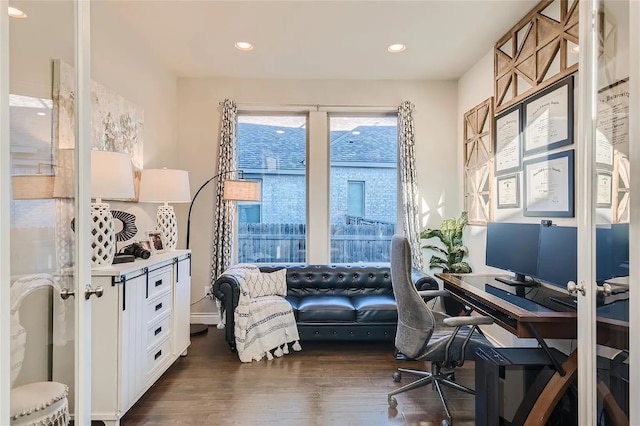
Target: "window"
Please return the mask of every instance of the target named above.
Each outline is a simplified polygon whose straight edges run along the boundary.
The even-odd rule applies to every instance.
[[[348,181],[348,215],[352,217],[359,217],[361,218],[365,216],[364,204],[365,186],[365,181]]]
[[[330,261],[335,263],[354,262],[388,262],[391,236],[395,233],[398,214],[397,203],[397,116],[348,116],[331,114],[329,118],[330,132],[330,159],[331,163],[330,182],[331,248]]]
[[[240,224],[247,223],[261,223],[261,207],[260,202],[238,202],[238,218]],[[245,179],[252,181],[259,182],[261,189],[263,185],[262,179]]]
[[[238,262],[306,262],[306,136],[307,118],[303,115],[260,115],[238,114],[238,168],[244,171],[244,178],[261,182],[261,201],[257,203],[238,203]]]

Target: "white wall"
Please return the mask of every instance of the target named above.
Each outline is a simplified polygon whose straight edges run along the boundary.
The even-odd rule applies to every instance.
[[[421,227],[438,227],[443,217],[457,216],[461,207],[459,194],[460,180],[455,166],[457,162],[456,83],[449,81],[362,81],[336,80],[256,80],[234,79],[178,79],[179,166],[190,172],[192,192],[217,172],[218,135],[220,126],[220,109],[218,103],[227,97],[240,104],[265,105],[303,104],[307,105],[398,106],[404,99],[415,103],[416,158],[419,193],[422,204],[420,222]],[[192,299],[197,300],[203,296],[203,287],[209,283],[213,200],[212,191],[203,191],[192,209],[191,247],[193,254]],[[205,317],[216,311],[212,302],[205,300],[192,307],[195,317],[207,322]],[[180,230],[185,229],[186,206],[176,210],[181,224]]]
[[[92,2],[92,78],[144,109],[144,167],[177,166],[177,81],[175,76],[147,54],[147,48],[135,42],[136,38],[127,28],[114,21],[111,15],[101,7],[99,2]],[[11,93],[50,99],[52,94],[52,60],[59,58],[73,65],[73,10],[71,2],[21,2],[15,5],[28,12],[28,18],[23,20],[11,20],[10,61],[10,74]],[[28,318],[28,331],[27,355],[17,385],[50,378],[48,370],[51,340],[49,334],[50,300],[44,292],[27,299],[21,309],[21,318]],[[141,238],[144,231],[154,228],[156,205],[113,202],[111,208],[129,211],[137,216],[136,224],[139,231],[137,238]],[[12,229],[12,248],[30,249],[26,246],[41,247],[40,238],[54,233],[39,229],[39,234],[34,236],[31,229]],[[52,266],[44,262],[50,257],[43,254],[41,249],[38,255],[15,260],[18,264],[12,264],[12,271],[45,271]],[[50,250],[55,249],[51,243]]]

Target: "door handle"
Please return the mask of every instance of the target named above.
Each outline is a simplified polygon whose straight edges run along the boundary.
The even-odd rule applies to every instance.
[[[63,300],[67,300],[69,297],[74,296],[75,296],[75,292],[74,291],[67,288],[64,288],[60,290],[60,296]]]
[[[605,283],[601,286],[597,286],[597,292],[600,293],[601,293],[606,297],[610,296],[612,293],[612,288],[610,284],[606,283]]]
[[[90,286],[92,285],[87,285],[85,289],[85,299],[87,300],[93,295],[94,295],[99,298],[103,296],[104,290],[102,286],[98,286],[94,289]]]
[[[569,281],[567,284],[567,289],[569,293],[569,294],[576,295],[579,291],[583,296],[586,295],[586,291],[585,287],[583,283],[579,284],[577,284],[573,281]]]

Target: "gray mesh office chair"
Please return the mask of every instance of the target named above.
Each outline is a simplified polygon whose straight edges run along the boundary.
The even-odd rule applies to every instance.
[[[453,381],[453,372],[456,367],[462,366],[466,358],[474,358],[476,348],[492,346],[480,333],[476,332],[477,326],[481,324],[490,324],[494,321],[490,317],[478,316],[448,317],[444,314],[432,311],[422,297],[450,296],[447,290],[437,290],[417,291],[411,280],[411,251],[408,239],[394,234],[391,245],[391,273],[393,290],[396,299],[398,314],[397,334],[395,340],[396,349],[411,360],[431,361],[431,372],[400,368],[394,373],[394,381],[399,382],[403,372],[410,373],[419,376],[418,380],[396,389],[388,394],[388,403],[391,408],[397,407],[396,395],[429,384],[437,391],[445,410],[447,418],[442,424],[450,424],[452,420],[442,389],[443,385],[471,394],[476,393],[471,389]]]

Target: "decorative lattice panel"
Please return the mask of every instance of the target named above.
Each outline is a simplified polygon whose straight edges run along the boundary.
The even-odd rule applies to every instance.
[[[492,173],[493,169],[492,165],[493,109],[493,98],[489,98],[465,113],[463,118],[464,132],[464,171],[465,209],[468,213],[469,224],[484,225],[491,220]]]
[[[578,0],[543,0],[516,25],[496,43],[494,50],[495,94],[495,111],[499,112],[532,94],[574,72],[578,69]]]

